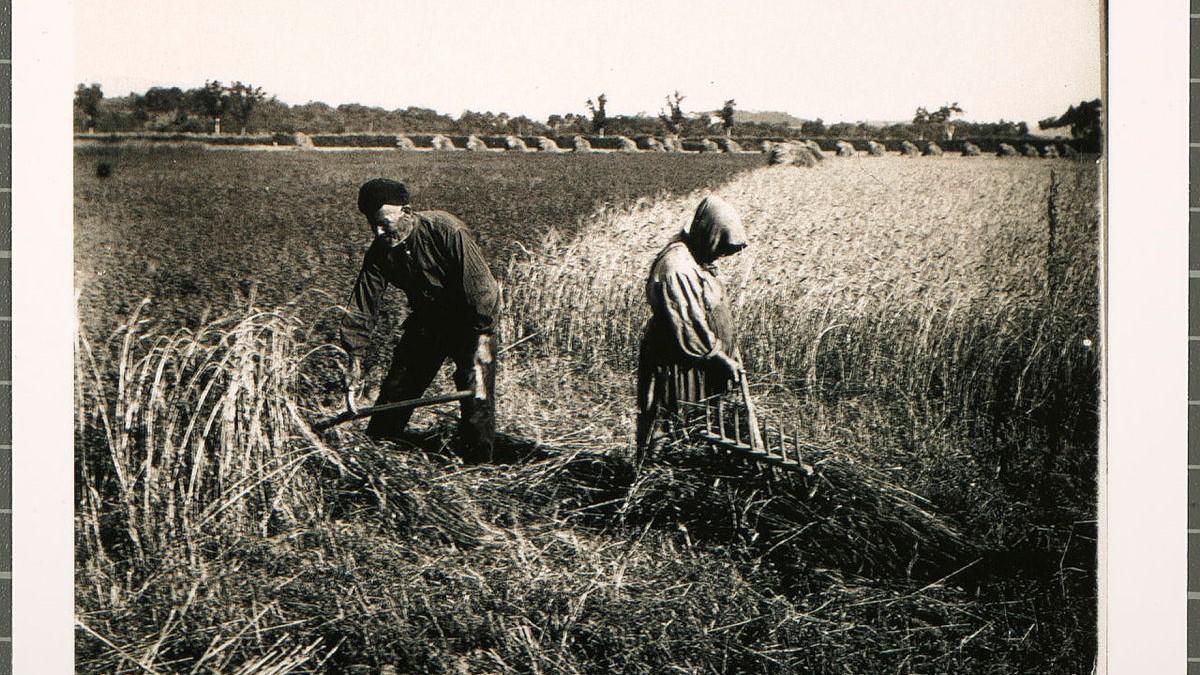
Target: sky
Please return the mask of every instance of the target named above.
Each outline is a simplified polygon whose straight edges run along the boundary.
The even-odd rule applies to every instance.
[[[614,0],[415,1],[350,0],[343,2],[206,0],[181,6],[136,0],[87,0],[73,3],[75,81],[100,83],[108,97],[159,86],[196,87],[209,79],[250,82],[290,105],[319,100],[330,104],[357,103],[390,109],[419,106],[458,116],[465,109],[527,115],[542,120],[552,113],[586,113],[585,100],[606,93],[609,115],[659,112],[668,93],[682,92],[686,111],[714,111],[732,97],[739,109],[784,111],[801,118],[831,121],[910,120],[915,109],[958,101],[967,120],[1035,121],[1062,113],[1069,104],[1101,96],[1100,0],[944,0],[815,2],[665,2]]]

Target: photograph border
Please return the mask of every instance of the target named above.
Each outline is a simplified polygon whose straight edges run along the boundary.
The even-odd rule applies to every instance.
[[[1106,391],[1101,518],[1101,671],[1181,673],[1185,667],[1186,601],[1186,458],[1187,152],[1188,17],[1177,4],[1115,3],[1109,7],[1107,192]],[[63,0],[18,0],[13,6],[13,167],[13,335],[13,672],[70,672],[74,662],[72,409],[73,297],[70,102],[73,80],[71,5]]]

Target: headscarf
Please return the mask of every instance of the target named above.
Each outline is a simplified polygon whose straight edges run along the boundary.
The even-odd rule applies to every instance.
[[[718,258],[739,251],[747,245],[743,226],[735,210],[718,196],[708,196],[699,205],[692,220],[656,258],[647,281],[646,291],[652,314],[649,342],[642,357],[670,363],[679,358],[703,359],[716,350],[732,349],[734,337],[733,320],[720,283],[709,266]]]
[[[738,252],[747,246],[746,233],[740,217],[732,206],[718,196],[712,195],[704,198],[697,208],[691,223],[683,228],[679,239],[686,244],[694,257],[702,264],[710,263],[718,258]]]

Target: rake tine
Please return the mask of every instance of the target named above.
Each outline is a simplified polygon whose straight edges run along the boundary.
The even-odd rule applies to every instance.
[[[719,429],[718,434],[720,437],[725,438],[724,400],[722,398],[718,398],[716,402],[717,404],[717,421]]]
[[[733,437],[734,441],[740,444],[741,443],[740,434],[740,423],[739,406],[733,405]]]

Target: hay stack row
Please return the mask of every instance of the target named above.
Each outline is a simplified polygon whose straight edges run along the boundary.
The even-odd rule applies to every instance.
[[[640,137],[636,140],[623,136],[602,137],[605,143],[596,148],[588,137],[577,135],[570,137],[568,147],[563,147],[553,139],[545,136],[525,136],[509,135],[501,137],[482,137],[475,135],[453,137],[437,134],[427,138],[428,148],[437,151],[461,151],[484,152],[488,151],[539,152],[559,153],[566,152],[590,153],[607,151],[628,153],[647,152],[672,152],[733,153],[746,152],[737,142],[731,139],[702,139],[688,142],[693,146],[686,148],[680,138],[668,135],[660,139],[650,136]],[[417,143],[407,136],[397,134],[394,147],[401,150],[419,150]],[[295,143],[298,147],[311,147],[311,140],[307,146],[299,142]]]
[[[1068,144],[1063,144],[1061,149],[1054,144],[1048,144],[1040,150],[1031,143],[1024,143],[1019,150],[1011,144],[1000,143],[996,155],[1002,157],[1021,157],[1042,158],[1079,157],[1078,151]],[[815,141],[790,141],[782,143],[763,140],[760,147],[762,152],[768,154],[768,164],[791,163],[782,158],[793,156],[795,148],[802,146],[809,148],[815,155],[818,162],[823,156],[820,147]],[[947,153],[937,142],[928,142],[923,149],[915,143],[905,140],[899,144],[898,155],[905,157],[941,157]],[[849,140],[837,140],[834,153],[839,157],[856,157],[861,153]],[[888,150],[880,141],[870,140],[866,142],[866,154],[873,157],[885,156]],[[960,154],[964,157],[977,157],[983,154],[978,145],[968,141],[963,143]]]
[[[415,140],[405,135],[395,135],[393,148],[405,151],[415,151],[422,147],[437,151],[582,153],[607,152],[639,153],[644,152],[740,153],[747,152],[737,141],[729,138],[683,140],[673,134],[664,137],[640,136],[635,140],[624,136],[601,137],[596,147],[589,138],[581,135],[572,136],[567,147],[560,146],[559,141],[543,136],[521,136],[515,135],[482,137],[475,135],[450,137],[437,134],[430,136],[417,135]],[[811,166],[825,158],[819,143],[812,140],[797,140],[781,141],[764,140],[758,143],[757,149],[768,156],[768,164],[795,164]],[[1040,149],[1031,143],[1022,143],[1019,148],[1010,143],[1000,143],[995,154],[999,157],[1066,158],[1078,157],[1079,153],[1070,144],[1048,144]],[[942,157],[946,152],[935,142],[925,143],[923,148],[906,139],[899,144],[899,154],[904,157]],[[290,140],[297,149],[315,149],[329,144],[329,138],[319,139],[320,146],[314,144],[314,139],[304,133],[295,133]],[[861,153],[849,140],[837,140],[831,151],[839,157],[856,157]],[[865,154],[875,157],[888,155],[885,145],[877,140],[867,140]],[[968,141],[963,143],[960,154],[964,157],[975,157],[983,154],[978,145]],[[364,146],[383,147],[389,137],[370,138]]]

